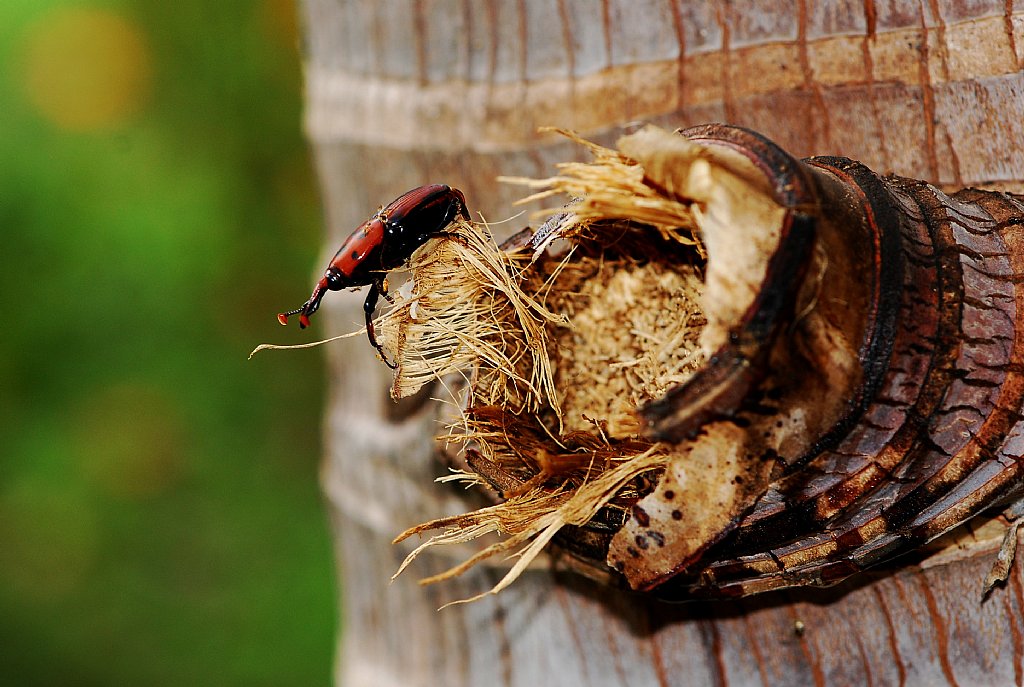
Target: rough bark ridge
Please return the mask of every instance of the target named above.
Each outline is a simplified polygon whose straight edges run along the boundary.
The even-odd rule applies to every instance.
[[[519,190],[494,184],[497,174],[541,177],[573,154],[570,145],[536,136],[536,125],[559,125],[614,140],[619,125],[640,118],[675,127],[720,120],[757,128],[796,155],[837,154],[861,160],[872,168],[947,185],[1019,184],[1024,177],[1024,132],[1021,76],[1022,19],[1010,3],[807,3],[795,11],[773,9],[775,2],[741,10],[713,3],[620,0],[590,1],[377,3],[306,0],[308,119],[326,197],[331,247],[379,204],[416,185],[435,181],[457,185],[489,220],[504,217]],[[363,341],[331,347],[332,387],[323,478],[338,533],[338,553],[344,587],[338,677],[340,684],[591,684],[1020,683],[1024,677],[1024,588],[1018,564],[1008,586],[980,605],[975,592],[999,539],[989,534],[968,535],[965,546],[881,577],[861,578],[842,588],[764,596],[751,601],[678,607],[663,605],[537,570],[496,598],[436,614],[441,603],[485,590],[498,576],[484,569],[457,587],[419,588],[411,576],[388,586],[387,579],[405,553],[389,544],[393,534],[416,522],[464,509],[458,494],[433,484],[433,408],[391,405],[386,371]],[[360,318],[358,293],[325,303],[332,330],[349,330]],[[418,572],[437,572],[453,561],[428,561]]]

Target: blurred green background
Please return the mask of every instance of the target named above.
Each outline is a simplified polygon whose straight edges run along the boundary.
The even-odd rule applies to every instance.
[[[292,0],[81,1],[3,0],[0,9],[0,285],[4,312],[0,352],[0,683],[22,685],[320,685],[330,683],[336,600],[326,519],[317,484],[324,369],[317,351],[271,352],[246,360],[257,343],[306,341],[313,337],[279,327],[274,314],[307,298],[323,224],[308,154],[301,132],[301,82],[296,11]]]

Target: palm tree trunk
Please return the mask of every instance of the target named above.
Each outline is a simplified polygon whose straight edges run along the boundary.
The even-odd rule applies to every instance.
[[[554,164],[578,154],[569,144],[536,134],[538,125],[564,126],[606,143],[634,119],[674,128],[720,120],[757,129],[797,156],[828,154],[856,158],[879,172],[891,172],[951,187],[982,185],[1019,189],[1024,178],[1024,12],[1013,13],[1013,3],[839,3],[801,3],[798,10],[661,0],[572,0],[375,2],[371,0],[304,0],[308,132],[314,147],[330,228],[325,255],[377,206],[420,184],[440,181],[463,189],[473,210],[492,220],[507,217],[520,190],[495,183],[497,174],[546,177]],[[414,577],[438,572],[456,561],[445,552],[424,554],[410,573],[388,582],[408,550],[391,544],[392,537],[413,524],[467,509],[465,492],[432,481],[444,471],[435,458],[438,406],[422,399],[395,405],[388,398],[389,373],[365,341],[352,339],[329,346],[331,383],[322,478],[334,526],[342,594],[337,680],[342,685],[955,684],[1019,684],[1024,678],[1024,585],[1018,564],[1005,587],[980,604],[978,594],[1003,530],[993,526],[963,535],[959,546],[828,589],[772,593],[734,602],[668,605],[542,568],[530,571],[500,595],[437,612],[441,604],[480,593],[496,583],[501,571],[482,567],[441,586],[420,587]],[[350,330],[361,321],[361,294],[343,293],[324,302],[330,334]]]

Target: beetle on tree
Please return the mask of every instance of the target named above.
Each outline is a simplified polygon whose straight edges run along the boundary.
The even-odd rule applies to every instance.
[[[397,367],[388,360],[375,336],[372,317],[381,294],[391,303],[387,288],[387,272],[401,266],[416,250],[430,239],[439,236],[459,216],[466,220],[470,219],[463,193],[446,185],[434,184],[412,189],[379,210],[345,240],[332,259],[308,300],[297,309],[278,314],[281,325],[287,325],[289,315],[299,314],[300,329],[310,325],[309,317],[318,310],[321,300],[327,292],[369,285],[370,289],[364,302],[364,310],[367,336],[386,364],[393,369]]]

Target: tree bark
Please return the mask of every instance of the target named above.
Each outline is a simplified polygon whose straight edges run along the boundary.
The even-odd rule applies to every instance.
[[[579,155],[570,144],[536,134],[537,125],[563,126],[610,144],[627,123],[642,119],[673,128],[720,120],[757,129],[796,155],[833,154],[856,158],[873,168],[956,188],[973,184],[1018,189],[1024,181],[1024,14],[1006,2],[801,3],[796,11],[769,2],[734,5],[660,0],[538,0],[529,2],[304,0],[307,58],[307,125],[322,182],[329,227],[325,255],[377,206],[424,182],[448,183],[464,190],[472,210],[494,221],[511,215],[519,189],[495,183],[496,175],[549,176],[553,164]],[[669,605],[545,569],[532,570],[498,596],[437,612],[441,604],[485,591],[502,571],[483,567],[443,586],[419,587],[415,578],[438,572],[460,559],[460,552],[429,552],[392,585],[388,580],[408,550],[389,543],[406,526],[468,509],[463,492],[432,482],[443,470],[435,459],[438,404],[413,401],[395,405],[388,399],[389,372],[365,341],[353,339],[328,346],[331,379],[323,479],[335,528],[342,595],[337,680],[343,685],[608,684],[1020,684],[1024,678],[1024,579],[1017,564],[1007,585],[981,604],[980,588],[1001,535],[998,527],[969,531],[950,549],[825,590],[802,589],[734,602]],[[351,330],[361,323],[361,293],[342,293],[324,301],[330,335]]]

